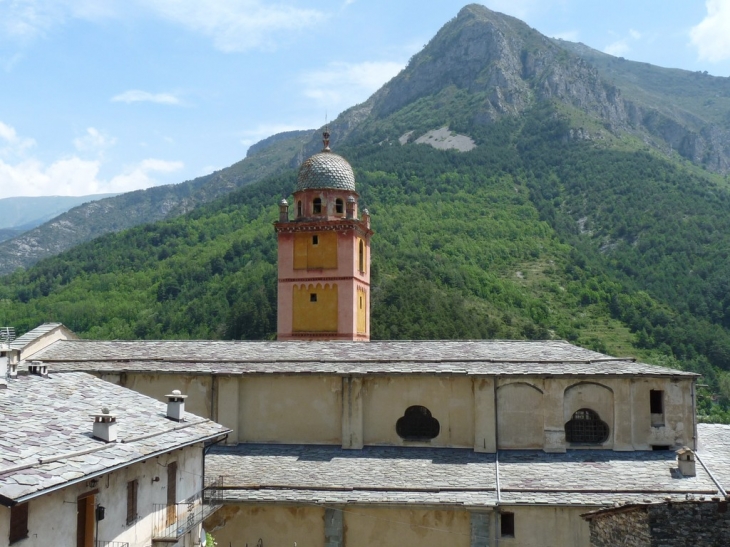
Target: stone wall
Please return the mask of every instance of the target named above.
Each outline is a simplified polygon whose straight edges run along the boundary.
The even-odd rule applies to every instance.
[[[612,547],[618,545],[629,547],[684,547],[690,545],[694,547],[713,547],[730,545],[730,513],[728,501],[716,499],[711,501],[691,501],[630,507],[606,510],[587,515],[590,525],[592,547]]]

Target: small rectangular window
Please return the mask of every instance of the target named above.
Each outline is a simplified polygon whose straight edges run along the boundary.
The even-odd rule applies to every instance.
[[[653,414],[663,414],[664,412],[663,398],[664,392],[661,390],[650,390],[650,404],[651,410],[649,411]]]
[[[311,293],[310,296],[310,302],[317,302],[317,294],[315,293]]]
[[[128,525],[134,522],[137,518],[137,504],[138,484],[138,480],[134,480],[127,483],[127,517],[126,521]]]
[[[28,537],[28,515],[29,503],[24,503],[11,507],[10,524],[9,543],[12,544]]]
[[[500,537],[515,537],[515,524],[514,513],[500,513]]]
[[[313,235],[312,238],[312,244],[314,245],[318,245],[318,235]]]

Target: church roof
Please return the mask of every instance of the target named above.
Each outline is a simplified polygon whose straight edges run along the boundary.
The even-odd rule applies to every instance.
[[[328,148],[310,157],[300,167],[297,179],[296,192],[308,189],[333,189],[355,191],[355,177],[351,166],[345,159],[338,155],[333,153]]]
[[[272,373],[363,374],[522,375],[615,375],[697,377],[692,373],[635,362],[630,359],[613,357],[579,347],[564,341],[509,341],[489,340],[467,341],[420,341],[322,342],[184,341],[111,341],[63,340],[54,343],[33,357],[50,364],[52,372],[77,370],[103,372],[139,371],[199,373],[251,374]]]
[[[229,430],[211,421],[186,412],[183,424],[166,419],[166,404],[84,373],[69,373],[49,376],[21,375],[8,381],[5,389],[0,391],[0,503],[7,505],[21,502],[49,490],[88,480],[93,477],[156,455],[225,435]],[[119,442],[107,443],[92,437],[93,414],[98,414],[103,406],[108,406],[117,419]]]
[[[366,447],[361,450],[346,450],[333,446],[240,444],[234,447],[215,447],[206,458],[206,472],[222,477],[225,490],[216,493],[223,501],[244,503],[277,502],[283,503],[437,505],[481,507],[503,504],[540,504],[598,506],[629,502],[660,501],[692,497],[721,495],[717,484],[705,469],[697,465],[697,477],[683,477],[677,473],[676,455],[670,451],[615,452],[608,450],[573,450],[560,454],[549,454],[536,450],[518,450],[500,451],[499,455],[475,453],[470,449],[391,447]],[[713,445],[712,430],[705,424],[699,424],[699,435],[709,445]],[[718,446],[716,466],[728,468],[730,455]],[[730,437],[730,426],[713,426],[723,428]],[[712,465],[709,470],[715,474],[719,469]],[[704,449],[699,452],[706,462]]]

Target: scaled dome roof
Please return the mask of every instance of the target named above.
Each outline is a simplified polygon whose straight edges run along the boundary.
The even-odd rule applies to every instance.
[[[329,132],[324,132],[324,150],[308,158],[300,167],[297,179],[296,191],[308,189],[335,189],[351,191],[355,192],[355,177],[351,166],[344,158],[331,152],[329,148]]]

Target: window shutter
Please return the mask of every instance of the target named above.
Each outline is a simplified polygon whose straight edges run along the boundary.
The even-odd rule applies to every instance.
[[[127,524],[130,524],[136,520],[137,516],[137,500],[138,484],[137,480],[133,480],[128,482],[127,487]]]
[[[9,543],[11,544],[27,537],[28,535],[28,515],[29,503],[24,503],[12,507],[11,510],[10,526]]]

